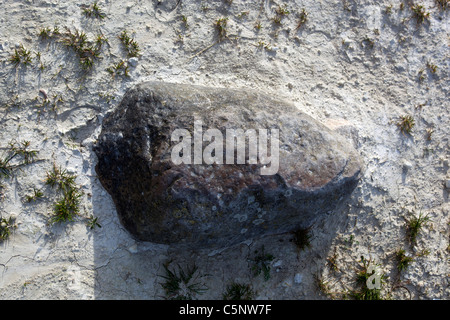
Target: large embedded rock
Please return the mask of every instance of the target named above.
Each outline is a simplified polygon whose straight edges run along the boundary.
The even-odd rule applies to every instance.
[[[299,110],[295,106],[276,97],[248,90],[236,90],[157,82],[147,82],[136,86],[127,92],[117,109],[104,120],[101,134],[94,149],[98,157],[96,171],[101,182],[113,199],[122,224],[135,237],[140,240],[168,244],[181,244],[193,248],[220,248],[265,235],[286,232],[302,227],[309,227],[317,217],[334,209],[355,187],[361,174],[362,164],[357,152],[343,138]],[[247,133],[250,138],[241,140],[237,147],[226,142],[232,142],[232,128],[236,134]],[[256,135],[260,148],[253,149]]]

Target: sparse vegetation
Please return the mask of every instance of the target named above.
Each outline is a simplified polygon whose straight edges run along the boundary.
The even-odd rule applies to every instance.
[[[276,14],[279,16],[285,16],[290,14],[290,12],[287,8],[287,5],[285,4],[281,5],[279,5],[275,10]]]
[[[98,5],[97,1],[96,3],[95,1],[91,6],[87,7],[83,7],[82,10],[83,14],[87,17],[93,17],[99,19],[104,19],[106,15],[105,14]]]
[[[96,41],[89,41],[85,32],[74,29],[74,32],[67,27],[65,27],[65,31],[62,35],[61,43],[75,52],[78,57],[82,69],[86,71],[92,69],[94,65],[94,61],[100,58],[100,54],[102,47],[103,43],[105,43],[105,39],[101,37],[97,37]]]
[[[0,241],[4,241],[8,239],[11,233],[12,229],[16,228],[13,218],[9,217],[8,219],[4,218],[1,218],[0,221]]]
[[[51,35],[51,29],[48,27],[44,28],[42,28],[39,33],[39,38],[41,38],[43,40],[48,39]]]
[[[32,61],[31,55],[31,51],[26,49],[23,45],[20,45],[20,47],[15,49],[14,54],[10,57],[9,61],[16,67],[21,64],[24,65],[30,65]]]
[[[122,60],[118,62],[118,63],[111,66],[106,69],[106,71],[114,77],[117,75],[121,75],[127,77],[129,76],[129,68],[128,63],[123,60]]]
[[[430,13],[426,11],[424,6],[416,4],[417,5],[412,5],[411,8],[413,12],[413,17],[416,19],[417,23],[417,24],[421,24],[425,22],[425,20],[429,19]]]
[[[448,0],[435,0],[436,5],[442,10],[445,10],[449,8],[449,5],[450,1]]]
[[[43,194],[42,190],[34,188],[33,189],[33,193],[30,195],[26,195],[25,198],[28,203],[37,201],[39,199],[43,198],[44,194]]]
[[[259,40],[257,44],[255,44],[255,46],[261,49],[265,49],[266,50],[271,51],[272,49],[271,45],[267,43],[262,40]]]
[[[218,34],[219,41],[221,41],[225,38],[227,38],[227,31],[228,33],[227,26],[228,18],[220,18],[215,21],[215,27]]]
[[[404,133],[411,134],[412,130],[413,129],[415,125],[415,121],[413,117],[409,115],[405,115],[407,116],[401,116],[398,122],[397,121],[397,126],[398,126],[401,132],[401,133],[406,134]]]
[[[385,11],[386,14],[391,14],[393,6],[392,4],[388,4],[390,5],[386,6]]]
[[[76,176],[68,173],[66,170],[62,170],[54,165],[53,170],[47,173],[47,177],[45,183],[53,188],[57,188],[63,195],[54,205],[54,214],[49,223],[56,223],[72,221],[75,216],[79,214],[80,197],[83,195],[75,183]]]
[[[203,294],[208,288],[202,283],[197,281],[199,276],[195,276],[198,269],[195,265],[191,267],[188,267],[186,271],[183,270],[179,264],[178,266],[178,270],[173,271],[169,269],[170,262],[163,265],[165,271],[165,275],[160,276],[166,280],[161,285],[164,290],[166,295],[166,299],[173,300],[192,300],[195,296],[199,294]]]
[[[136,57],[140,55],[140,49],[139,45],[134,39],[130,37],[126,29],[119,35],[119,38],[122,44],[125,48],[128,57]]]
[[[249,284],[232,283],[232,284],[227,285],[226,291],[223,295],[223,299],[226,300],[252,300],[254,297],[255,293]]]
[[[299,251],[301,251],[306,250],[306,249],[311,247],[311,245],[310,240],[311,242],[310,228],[301,228],[293,232],[293,237],[294,235],[293,241]]]
[[[100,228],[102,227],[98,222],[98,217],[94,217],[93,215],[90,215],[89,219],[88,217],[87,225],[91,230],[96,228],[96,227]]]
[[[6,154],[5,158],[0,158],[0,178],[4,177],[8,178],[12,176],[13,170],[32,163],[35,159],[37,152],[36,150],[29,150],[30,145],[30,141],[25,141],[21,143],[10,142]],[[12,160],[16,158],[17,157],[21,157],[20,163],[12,164]]]
[[[411,245],[415,245],[417,241],[417,237],[419,233],[427,222],[429,221],[429,217],[420,213],[418,217],[414,217],[407,221],[407,229],[408,241],[409,241]]]
[[[187,29],[189,28],[188,20],[187,16],[183,15],[182,14],[181,19],[183,23],[184,28]]]
[[[361,257],[362,266],[358,272],[356,278],[356,283],[360,286],[360,290],[351,291],[350,295],[357,300],[382,300],[381,291],[381,287],[384,282],[386,278],[385,274],[377,273],[379,270],[379,266],[372,263],[372,261],[368,260],[363,257]],[[371,282],[372,278],[375,274],[378,278],[379,282],[379,287],[374,286],[372,289],[367,284]],[[370,273],[369,267],[372,266],[372,272]]]
[[[405,250],[403,249],[399,249],[396,253],[397,266],[397,270],[400,272],[404,271],[409,267],[410,263],[414,261],[415,260],[411,257],[407,256]]]
[[[269,280],[270,278],[270,269],[271,271],[270,263],[274,258],[274,256],[270,254],[265,253],[264,245],[261,250],[261,253],[258,253],[258,249],[254,252],[256,256],[252,259],[250,259],[251,265],[251,269],[253,272],[253,276],[257,276],[263,273],[263,277],[265,281]]]
[[[248,16],[249,15],[249,11],[244,11],[242,12],[238,15],[236,16],[240,19],[244,19],[243,18]]]
[[[434,133],[434,128],[427,128],[426,131],[426,139],[427,141],[431,141],[433,133]]]
[[[428,61],[427,63],[427,67],[432,74],[435,74],[437,71],[438,67],[434,64],[433,63]]]
[[[308,19],[307,17],[308,15],[304,7],[300,13],[297,25],[295,29],[295,31],[299,30],[307,21]]]

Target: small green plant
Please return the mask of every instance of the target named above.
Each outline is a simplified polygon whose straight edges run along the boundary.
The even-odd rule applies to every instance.
[[[127,56],[130,57],[137,57],[140,53],[140,49],[139,45],[134,39],[129,36],[127,30],[124,30],[119,36],[119,38],[124,47],[127,52]]]
[[[279,16],[285,16],[290,14],[290,12],[287,8],[287,5],[285,4],[281,5],[277,5],[279,6],[275,9],[276,14]]]
[[[2,201],[4,199],[5,195],[4,190],[5,192],[4,188],[5,190],[5,186],[0,180],[0,201]]]
[[[22,44],[18,49],[15,49],[14,54],[10,57],[9,61],[16,67],[21,64],[26,65],[30,65],[32,60],[31,55],[31,51],[26,49]]]
[[[365,36],[361,43],[361,46],[365,48],[372,49],[373,49],[375,45],[375,41],[368,36]]]
[[[357,241],[355,241],[355,237],[354,235],[350,235],[348,239],[344,239],[344,243],[347,248],[349,248],[354,244],[359,244],[359,242]]]
[[[430,253],[431,252],[427,249],[423,249],[421,250],[417,253],[417,257],[424,257],[429,255]]]
[[[311,242],[310,228],[301,228],[293,232],[293,237],[294,235],[293,241],[299,251],[301,251],[306,250],[306,249],[311,247],[311,245],[310,240]]]
[[[31,195],[27,195],[25,196],[26,202],[30,203],[33,202],[37,201],[39,199],[43,198],[44,194],[43,194],[42,190],[34,188],[33,189],[33,193]]]
[[[272,49],[271,45],[262,40],[260,40],[254,45],[260,49],[264,49],[269,51],[273,50]]]
[[[274,256],[270,254],[265,253],[264,246],[262,246],[261,252],[259,255],[257,250],[254,252],[256,256],[252,259],[249,260],[252,262],[251,269],[255,277],[262,273],[263,273],[263,277],[265,281],[269,280],[270,278],[270,269],[271,271],[270,263],[274,258]]]
[[[255,29],[259,31],[260,29],[261,31],[262,26],[261,22],[258,20],[257,22],[256,20],[255,26],[254,24]]]
[[[228,285],[227,286],[226,291],[223,295],[223,299],[226,300],[252,300],[254,297],[255,293],[249,284],[242,284],[234,282]]]
[[[63,195],[54,205],[54,216],[50,219],[50,223],[57,223],[69,221],[73,221],[74,216],[79,215],[80,198],[83,195],[75,183],[76,176],[68,173],[66,170],[62,170],[54,165],[53,167],[53,171],[47,172],[47,178],[45,179],[45,183],[53,188],[57,188]]]
[[[218,33],[219,42],[220,41],[227,37],[227,26],[228,18],[220,18],[215,21],[215,27]]]
[[[297,25],[295,29],[296,32],[298,30],[307,22],[308,18],[307,19],[308,14],[304,8],[303,8],[301,12],[300,11],[299,19]]]
[[[100,8],[97,3],[98,2],[94,2],[91,6],[82,8],[82,10],[83,14],[87,17],[92,17],[100,19],[104,19],[105,17],[105,15]]]
[[[283,17],[279,15],[275,15],[272,19],[273,23],[275,23],[277,25],[281,25],[282,18]]]
[[[102,227],[98,222],[98,217],[94,217],[93,215],[90,215],[89,219],[88,217],[87,225],[91,230],[96,228],[96,227],[100,228]]]
[[[60,31],[58,26],[54,26],[52,33],[52,36],[57,36],[61,35]]]
[[[435,74],[437,71],[438,67],[434,64],[433,63],[428,61],[427,63],[427,67],[432,74]]]
[[[426,131],[426,135],[425,133],[426,139],[427,141],[431,141],[433,133],[434,133],[434,128],[427,128]]]
[[[62,35],[62,39],[61,40],[62,44],[69,48],[71,48],[76,54],[78,56],[79,62],[83,70],[87,71],[93,68],[95,60],[100,58],[100,54],[102,46],[105,42],[103,38],[97,38],[96,42],[89,41],[85,32],[76,29],[73,31],[66,27],[65,26],[65,31]]]
[[[107,72],[111,74],[112,77],[115,77],[117,75],[121,75],[127,77],[129,76],[129,68],[128,63],[127,63],[123,60],[122,60],[118,62],[118,63],[111,66],[106,69]]]
[[[355,291],[351,291],[350,295],[357,300],[382,300],[381,291],[381,287],[384,282],[386,278],[385,274],[378,274],[377,271],[380,266],[373,264],[372,260],[368,260],[361,256],[362,265],[357,273],[356,279],[356,283],[360,286],[360,290]],[[374,277],[374,275],[378,277],[379,283],[379,287],[374,286],[372,289],[368,286],[368,282],[372,281],[371,277]],[[370,272],[369,268],[373,270]]]
[[[0,221],[0,241],[3,241],[8,239],[11,233],[11,230],[15,228],[16,228],[16,226],[12,217],[11,217],[7,219],[5,218],[1,218]]]
[[[419,82],[423,82],[424,81],[426,77],[425,75],[425,71],[424,69],[420,69],[418,73],[418,78]]]
[[[0,158],[0,178],[4,177],[8,178],[12,176],[13,170],[21,167],[21,166],[30,164],[34,161],[37,154],[37,150],[29,150],[30,141],[25,141],[21,143],[10,142],[6,154],[5,158]],[[12,160],[17,157],[22,157],[18,164],[12,164]]]
[[[169,262],[163,265],[166,274],[160,277],[165,278],[165,282],[161,284],[162,288],[165,290],[166,298],[170,300],[190,300],[194,298],[198,294],[203,294],[208,288],[202,283],[197,281],[198,276],[194,276],[198,269],[194,264],[193,267],[188,267],[185,272],[178,263],[178,270],[173,271],[169,269]]]
[[[409,115],[405,115],[407,116],[401,116],[398,122],[397,121],[397,126],[398,126],[402,134],[406,134],[404,133],[410,134],[415,125],[415,121],[413,117]]]
[[[54,216],[50,219],[50,223],[57,223],[69,221],[73,221],[74,216],[79,214],[79,209],[81,193],[76,188],[71,188],[64,191],[64,195],[63,198],[57,201],[54,206]]]
[[[249,11],[244,11],[242,12],[236,16],[240,19],[244,19],[243,18],[248,16],[249,15]]]
[[[407,270],[407,269],[412,261],[413,263],[414,259],[411,257],[407,256],[405,250],[403,249],[399,249],[396,253],[397,266],[397,270],[400,272]]]
[[[181,19],[183,23],[184,28],[187,29],[189,28],[188,20],[187,16],[183,15],[182,14]]]
[[[427,215],[423,216],[421,212],[418,217],[414,217],[407,221],[407,231],[408,241],[413,245],[415,245],[417,241],[417,237],[419,233],[427,222],[429,221],[429,217]]]
[[[51,29],[48,27],[40,29],[39,36],[40,39],[45,40],[49,38],[50,38],[51,34]]]
[[[445,9],[449,8],[449,6],[450,0],[435,0],[436,5],[442,10],[447,10]]]
[[[417,23],[417,24],[421,24],[425,22],[426,19],[429,19],[430,13],[428,12],[426,12],[425,7],[421,5],[412,5],[411,8],[413,12],[413,17],[416,19]]]
[[[385,12],[387,14],[391,14],[393,7],[392,3],[391,5],[390,3],[387,7],[386,5]]]

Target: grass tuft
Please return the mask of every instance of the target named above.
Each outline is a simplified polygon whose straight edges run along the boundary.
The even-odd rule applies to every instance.
[[[251,269],[252,270],[255,277],[262,273],[263,273],[263,277],[265,281],[269,280],[270,278],[270,269],[271,271],[270,263],[274,258],[274,256],[270,254],[265,253],[264,246],[262,246],[261,253],[258,253],[257,249],[256,251],[255,249],[255,254],[256,256],[252,259],[250,259],[250,262],[252,262]]]
[[[10,62],[16,67],[21,64],[23,65],[27,65],[31,64],[32,59],[31,56],[31,51],[26,49],[22,44],[18,49],[15,49],[14,53],[9,59]]]
[[[401,249],[400,249],[396,252],[397,268],[399,272],[401,272],[407,270],[407,269],[412,261],[413,263],[414,259],[412,257],[408,257],[406,254],[405,250]]]
[[[429,217],[427,215],[423,216],[421,212],[418,217],[414,217],[409,220],[408,219],[407,229],[408,241],[413,245],[415,245],[417,241],[417,237],[419,233],[422,229],[425,224],[429,221]]]
[[[11,216],[10,218],[6,219],[7,218],[1,218],[0,221],[0,241],[4,241],[8,239],[11,233],[12,229],[16,228],[16,225],[15,225],[13,220]]]
[[[371,279],[377,272],[377,268],[372,268],[372,272],[369,274],[369,269],[373,261],[367,260],[362,256],[361,257],[362,265],[356,276],[356,283],[360,286],[360,290],[355,291],[351,291],[350,295],[357,300],[382,300],[381,291],[381,286],[384,282],[386,278],[385,274],[376,274],[379,278],[380,288],[372,287],[374,288],[369,288],[368,284],[373,279]]]
[[[208,289],[205,285],[201,283],[196,281],[198,277],[194,276],[198,269],[194,264],[193,267],[188,267],[186,271],[183,270],[179,264],[178,266],[178,270],[173,271],[169,269],[170,262],[163,265],[166,274],[161,278],[165,278],[165,282],[161,284],[162,288],[165,290],[166,298],[170,300],[191,300],[194,296],[198,294],[202,294]]]
[[[430,15],[430,13],[428,12],[426,12],[425,7],[421,5],[412,5],[411,8],[413,12],[413,17],[416,19],[417,23],[417,24],[421,24],[425,22],[425,20],[429,19]]]
[[[119,35],[119,38],[124,47],[127,52],[127,56],[130,57],[137,57],[140,53],[140,49],[139,45],[134,39],[130,37],[126,29]]]
[[[80,198],[83,195],[75,183],[76,176],[68,173],[66,170],[62,170],[54,165],[53,171],[47,172],[47,176],[45,183],[53,188],[57,188],[63,194],[62,198],[55,203],[53,213],[54,211],[54,216],[50,219],[50,223],[57,223],[69,221],[73,221],[74,217],[79,214]]]
[[[220,18],[215,21],[215,27],[218,33],[219,42],[220,41],[227,37],[227,26],[228,18]]]
[[[245,284],[235,283],[234,281],[234,283],[227,285],[226,291],[223,295],[223,299],[226,300],[253,300],[255,293],[249,284]]]
[[[306,250],[306,249],[311,247],[311,245],[310,240],[311,242],[310,228],[304,228],[294,231],[293,234],[294,236],[293,241],[297,247],[299,251],[301,251]]]
[[[98,5],[97,2],[94,2],[91,6],[82,8],[82,10],[83,14],[87,17],[93,17],[99,19],[104,19],[106,15]]]
[[[409,115],[405,115],[407,116],[401,116],[398,122],[397,121],[397,126],[398,126],[401,132],[401,133],[406,134],[404,133],[410,134],[415,125],[415,121],[413,117]]]

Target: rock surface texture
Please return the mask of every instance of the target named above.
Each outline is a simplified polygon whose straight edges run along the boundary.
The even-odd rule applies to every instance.
[[[102,184],[112,197],[121,220],[126,229],[139,240],[175,245],[185,245],[191,248],[222,248],[250,239],[266,235],[292,231],[297,228],[310,226],[319,215],[332,211],[354,189],[361,175],[362,164],[357,151],[340,136],[300,111],[292,104],[271,96],[251,91],[214,88],[158,82],[145,82],[129,90],[116,110],[104,119],[101,135],[95,148],[98,159],[96,170]],[[174,164],[171,158],[172,149],[177,142],[170,141],[175,129],[185,129],[194,137],[194,119],[201,120],[203,133],[208,129],[219,129],[223,136],[225,146],[226,129],[256,130],[265,129],[269,132],[279,131],[279,165],[276,174],[261,175],[262,163],[226,164]],[[202,150],[211,143],[204,141]],[[223,147],[223,159],[227,158]],[[192,142],[192,154],[194,149],[194,138]]]

